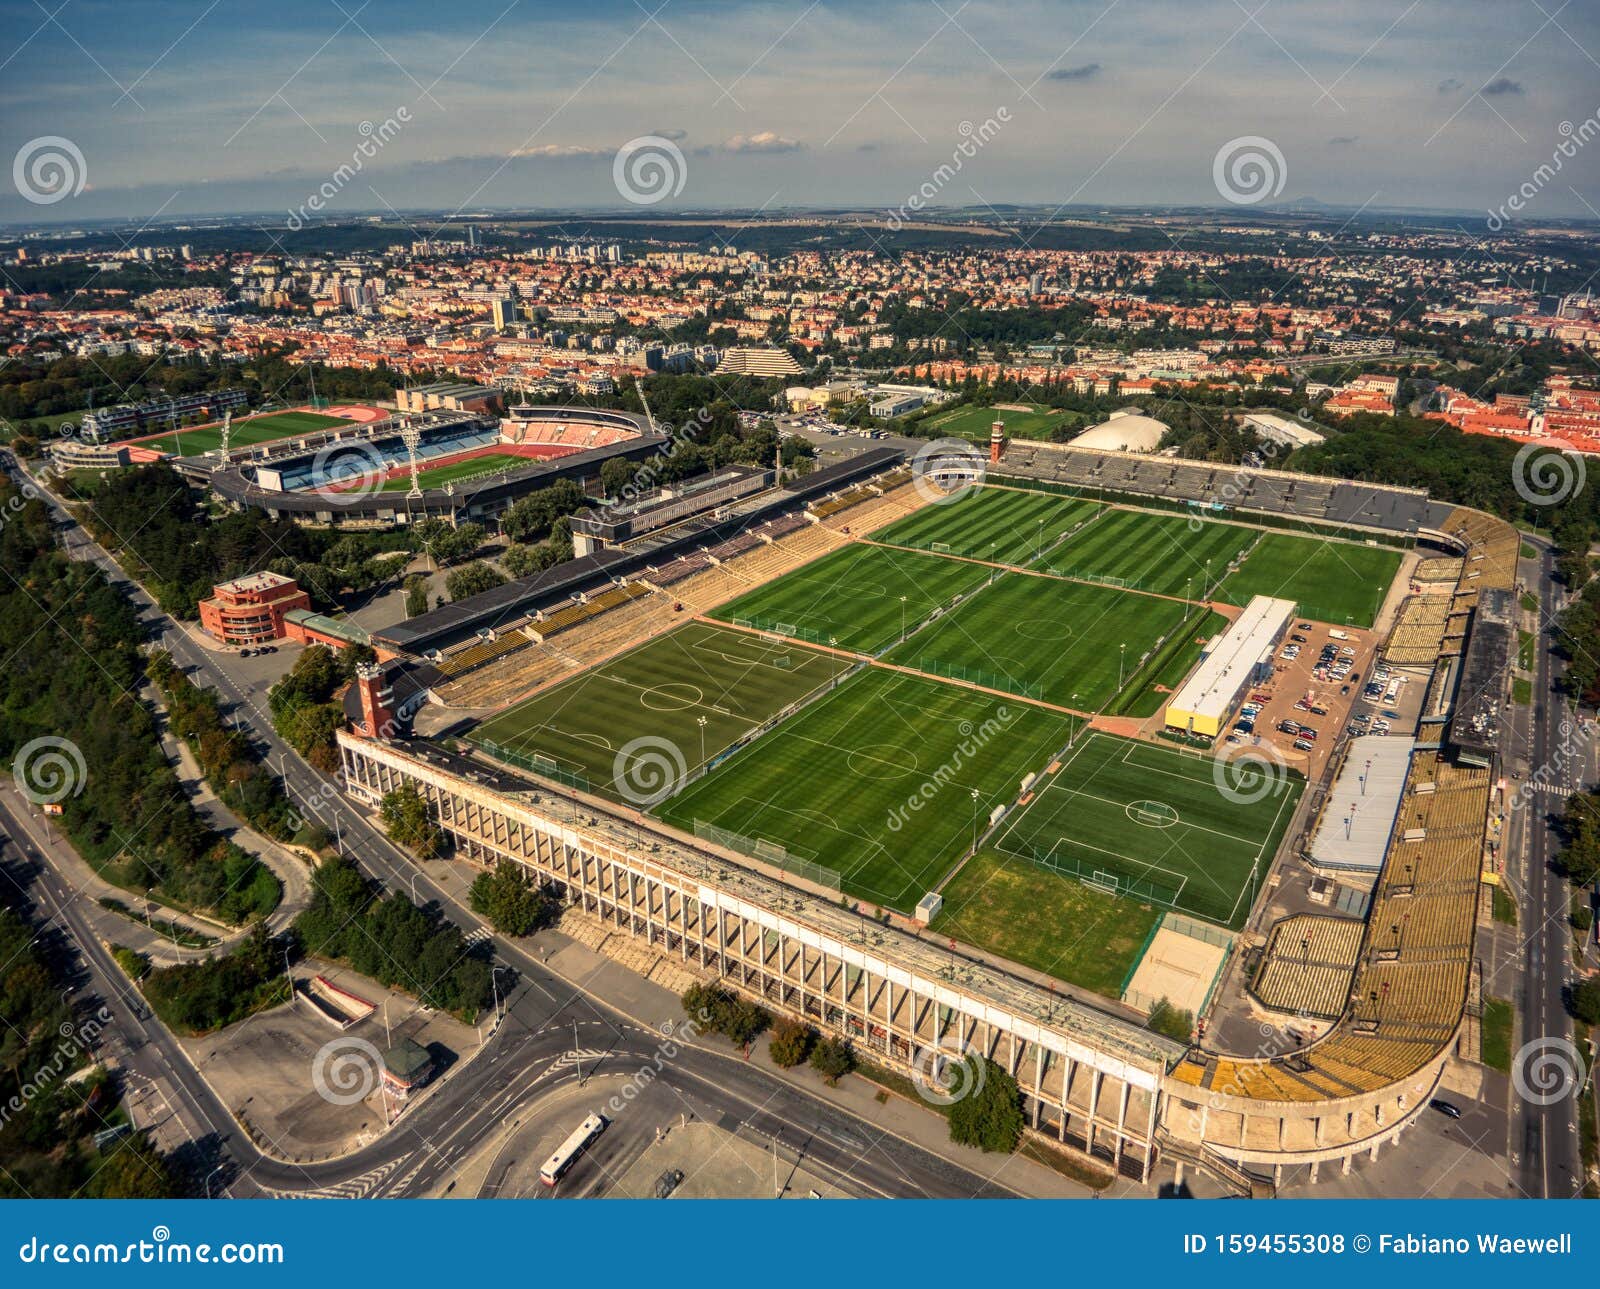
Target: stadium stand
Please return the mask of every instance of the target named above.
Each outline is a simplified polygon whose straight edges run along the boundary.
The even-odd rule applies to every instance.
[[[1349,1003],[1352,977],[1359,955],[1365,925],[1359,920],[1316,914],[1303,914],[1287,917],[1274,924],[1250,989],[1263,1006],[1282,1013],[1336,1019]]]

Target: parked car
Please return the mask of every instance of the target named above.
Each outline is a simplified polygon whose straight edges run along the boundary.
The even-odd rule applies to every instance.
[[[1301,725],[1299,731],[1300,736],[1305,739],[1316,740],[1318,736],[1317,730],[1309,726]]]
[[[1302,644],[1307,643],[1307,638],[1303,635],[1296,633],[1290,635],[1290,640],[1295,643]]]
[[[1457,1120],[1462,1119],[1462,1112],[1459,1107],[1448,1101],[1438,1098],[1434,1098],[1429,1101],[1430,1107],[1450,1118]]]
[[[1277,728],[1280,732],[1291,735],[1298,735],[1299,731],[1299,726],[1296,722],[1285,720],[1280,722]]]
[[[1304,632],[1312,630],[1313,628],[1311,622],[1302,622],[1297,625],[1297,630]]]
[[[1328,713],[1326,708],[1318,705],[1312,705],[1309,709],[1310,714],[1317,716],[1326,716]]]
[[[1315,746],[1314,743],[1303,738],[1297,738],[1293,744],[1294,749],[1299,751],[1308,753],[1313,751]]]

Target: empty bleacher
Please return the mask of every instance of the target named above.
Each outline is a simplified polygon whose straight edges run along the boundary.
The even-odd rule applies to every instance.
[[[479,641],[458,652],[448,656],[438,666],[439,671],[450,680],[456,680],[479,668],[510,656],[533,644],[534,640],[520,628],[500,631],[494,640]]]
[[[636,582],[629,582],[605,590],[580,600],[575,600],[552,611],[542,612],[524,628],[535,641],[542,643],[559,634],[641,597],[651,594],[651,588]]]

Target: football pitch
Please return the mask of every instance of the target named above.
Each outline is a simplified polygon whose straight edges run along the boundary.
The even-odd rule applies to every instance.
[[[946,676],[1090,712],[1102,708],[1139,669],[1147,652],[1183,621],[1189,608],[1184,603],[1097,585],[1013,572],[963,602],[959,607],[891,651],[887,660],[936,675]]]
[[[853,543],[716,609],[715,618],[857,652],[877,653],[936,611],[986,583],[993,571],[984,566],[913,551]]]
[[[942,435],[988,441],[993,421],[1001,420],[1009,437],[1028,439],[1048,439],[1057,427],[1076,428],[1087,419],[1079,414],[1050,409],[1023,411],[985,407],[963,406],[941,414],[936,414],[923,423],[937,429]]]
[[[1065,534],[1091,518],[1099,508],[1096,503],[1038,493],[986,487],[966,491],[945,502],[930,505],[872,535],[874,541],[1016,565],[1030,562]]]
[[[1393,549],[1277,532],[1267,532],[1235,572],[1223,582],[1217,597],[1240,606],[1257,594],[1295,600],[1302,616],[1333,624],[1371,627],[1401,562],[1401,553]]]
[[[534,459],[507,453],[492,453],[434,467],[422,467],[418,473],[419,484],[425,490],[443,487],[447,484],[511,469],[516,469],[536,463]],[[402,491],[410,489],[412,482],[409,472],[405,471],[386,480],[379,491]]]
[[[1233,780],[1239,790],[1225,796],[1214,773],[1218,763],[1209,755],[1093,733],[1079,740],[1057,773],[1045,781],[1027,807],[997,836],[996,847],[1003,854],[1035,863],[1142,902],[1168,905],[1236,930],[1247,915],[1258,884],[1294,812],[1304,782],[1262,763],[1248,763]]]
[[[1037,566],[1066,576],[1103,579],[1131,588],[1194,599],[1200,598],[1209,578],[1213,587],[1224,575],[1230,562],[1256,539],[1257,531],[1247,528],[1138,511],[1110,509],[1045,555]]]
[[[319,430],[351,423],[344,418],[309,412],[278,412],[234,421],[230,431],[230,447],[243,447],[306,434]],[[170,455],[193,456],[216,450],[221,444],[221,425],[207,425],[179,431],[156,438],[139,441],[138,446]]]
[[[638,806],[656,800],[787,706],[833,682],[850,665],[846,660],[806,648],[694,622],[658,637],[621,656],[552,687],[480,724],[467,737],[493,755],[571,785]]]
[[[897,672],[870,669],[857,674],[657,808],[660,818],[686,831],[706,833],[705,824],[737,835],[770,854],[775,843],[794,857],[839,874],[844,891],[908,912],[967,848],[994,808],[1014,800],[1027,773],[1041,770],[1070,737],[1077,722],[1056,713]]]

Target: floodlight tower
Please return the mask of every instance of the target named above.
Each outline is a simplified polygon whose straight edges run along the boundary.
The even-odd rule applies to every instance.
[[[221,434],[218,451],[219,455],[219,465],[225,467],[229,456],[231,433],[231,408],[224,412],[221,428]]]
[[[423,494],[419,479],[418,449],[420,445],[421,429],[408,418],[403,422],[400,433],[408,455],[411,477],[411,485],[407,495],[409,499],[421,498]]]

